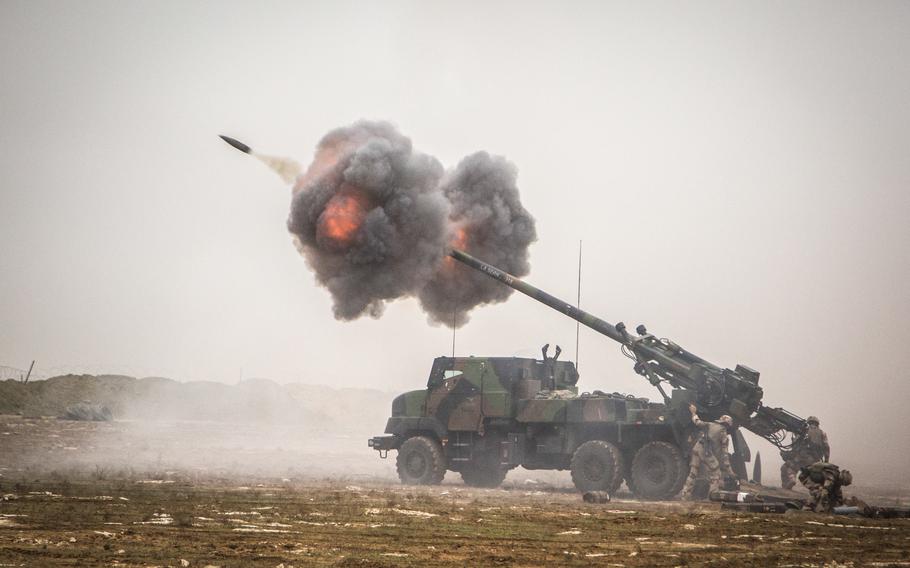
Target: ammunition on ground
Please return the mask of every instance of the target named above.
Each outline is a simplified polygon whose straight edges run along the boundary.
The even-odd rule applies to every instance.
[[[895,506],[893,507],[874,507],[875,515],[878,518],[910,518],[910,507],[902,506]]]
[[[591,503],[606,503],[610,502],[611,498],[608,492],[604,491],[591,491],[584,493],[582,497],[584,502]]]
[[[805,504],[805,500],[799,498],[787,497],[772,494],[748,492],[722,491],[718,490],[710,493],[709,498],[711,501],[724,503],[739,503],[748,504],[752,503],[761,504],[770,504],[781,505],[790,509],[800,509]]]
[[[740,512],[765,513],[784,513],[789,509],[785,503],[764,503],[760,502],[744,503],[721,502],[721,509],[726,510]]]
[[[838,506],[833,509],[833,514],[850,516],[854,515],[869,518],[883,518],[887,519],[900,518],[910,518],[910,507],[887,507],[871,506],[864,504],[849,506]]]
[[[802,507],[806,502],[806,498],[776,495],[772,493],[755,493],[758,502],[771,503],[781,503],[786,504],[789,508],[798,509]]]
[[[725,491],[718,490],[710,493],[709,498],[711,501],[720,502],[743,503],[762,502],[763,500],[759,495],[752,493],[745,492]]]

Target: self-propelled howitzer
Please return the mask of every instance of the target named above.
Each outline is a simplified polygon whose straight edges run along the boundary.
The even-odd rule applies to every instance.
[[[758,384],[759,372],[743,365],[737,365],[734,369],[722,368],[684,349],[670,340],[658,338],[647,331],[644,325],[639,325],[634,333],[627,330],[624,323],[611,324],[462,251],[454,249],[450,254],[453,258],[554,309],[621,344],[622,353],[635,361],[634,371],[647,378],[659,391],[669,405],[670,399],[661,384],[665,382],[674,388],[692,393],[700,415],[704,418],[715,419],[724,414],[732,416],[736,424],[764,438],[782,450],[791,449],[785,439],[787,431],[798,438],[808,427],[804,419],[784,409],[768,407],[762,404],[763,390]]]

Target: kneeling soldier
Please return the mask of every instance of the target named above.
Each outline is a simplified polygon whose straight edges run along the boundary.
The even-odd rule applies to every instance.
[[[810,492],[812,496],[812,501],[806,504],[805,508],[819,513],[832,512],[835,507],[843,505],[844,500],[841,488],[852,484],[852,474],[847,470],[842,470],[836,465],[826,462],[820,461],[811,465],[801,468],[799,474],[799,480]]]

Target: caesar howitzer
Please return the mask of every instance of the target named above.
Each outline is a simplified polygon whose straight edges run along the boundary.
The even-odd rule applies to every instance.
[[[620,344],[623,354],[635,361],[634,370],[657,388],[668,405],[672,402],[661,384],[668,383],[674,390],[674,397],[679,390],[686,392],[702,418],[715,419],[726,413],[732,416],[736,424],[767,440],[780,449],[790,450],[793,444],[785,442],[787,432],[800,437],[809,425],[804,419],[784,409],[762,405],[763,389],[758,385],[759,372],[743,365],[737,365],[734,369],[722,368],[686,350],[668,339],[661,339],[648,332],[644,325],[639,325],[634,333],[630,332],[622,322],[611,324],[462,251],[455,249],[449,255],[464,264],[556,310]],[[745,445],[740,436],[734,436],[734,446],[741,445]]]

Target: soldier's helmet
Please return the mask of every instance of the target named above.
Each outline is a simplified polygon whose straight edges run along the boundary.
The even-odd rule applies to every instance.
[[[819,419],[815,416],[810,416],[806,419],[808,424],[813,424],[817,427],[820,423]]]
[[[728,415],[722,415],[718,420],[718,422],[725,425],[729,427],[733,427],[733,419]]]
[[[851,485],[853,478],[851,472],[848,470],[841,470],[840,475],[841,485],[846,486]]]

